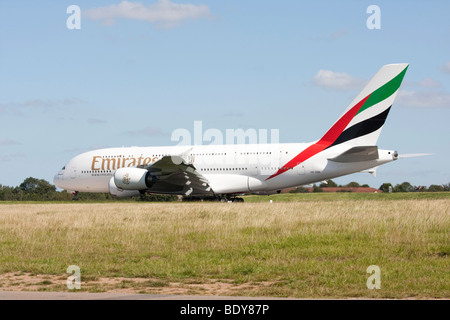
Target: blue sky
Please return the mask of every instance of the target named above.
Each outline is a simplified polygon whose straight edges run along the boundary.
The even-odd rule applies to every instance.
[[[424,185],[449,183],[450,133],[448,122],[450,114],[450,3],[446,1],[212,1],[201,0],[101,1],[5,1],[0,3],[0,184],[15,186],[30,176],[52,181],[54,174],[71,158],[81,152],[104,147],[174,145],[170,134],[179,127],[193,131],[194,121],[201,120],[204,130],[215,127],[225,133],[225,129],[279,129],[281,142],[310,142],[321,137],[378,69],[384,64],[403,62],[411,63],[405,79],[378,142],[380,148],[398,150],[400,154],[433,152],[432,156],[406,159],[379,167],[376,179],[367,174],[356,174],[334,180],[340,184],[355,181],[377,187],[384,182],[398,183],[408,181],[415,185]],[[73,4],[81,8],[81,30],[69,30],[66,25],[68,7]],[[366,25],[368,5],[380,6],[381,29],[369,30]],[[326,83],[320,76],[319,70],[326,70],[336,83]]]

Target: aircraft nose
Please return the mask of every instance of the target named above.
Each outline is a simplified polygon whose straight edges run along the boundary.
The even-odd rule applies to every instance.
[[[61,183],[64,179],[64,170],[62,170],[58,172],[54,177],[53,181],[54,185],[61,188]]]

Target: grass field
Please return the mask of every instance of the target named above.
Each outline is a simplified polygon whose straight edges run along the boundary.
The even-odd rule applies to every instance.
[[[0,290],[39,290],[68,291],[66,284],[68,265],[78,265],[81,270],[81,290],[94,292],[117,291],[144,293],[169,293],[310,298],[450,298],[450,196],[444,193],[432,197],[389,195],[357,195],[353,194],[281,195],[266,197],[246,197],[246,203],[58,203],[12,203],[0,204]],[[372,265],[377,265],[381,272],[381,289],[368,290],[366,283],[371,274],[365,271]]]

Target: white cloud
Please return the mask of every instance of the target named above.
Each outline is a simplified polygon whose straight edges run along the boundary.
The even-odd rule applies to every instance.
[[[309,39],[312,41],[325,42],[334,41],[340,39],[349,35],[349,31],[346,29],[340,29],[336,31],[335,31],[330,34],[323,35],[325,34],[319,35],[309,35]]]
[[[16,161],[18,160],[27,158],[27,156],[22,152],[18,152],[18,153],[2,155],[0,155],[0,162],[7,162]]]
[[[153,127],[147,127],[142,129],[136,130],[128,130],[127,133],[128,135],[135,136],[164,136],[166,135],[161,129]]]
[[[239,111],[229,111],[223,114],[224,117],[239,117],[239,118],[244,116],[244,113],[243,113]]]
[[[345,29],[342,29],[332,33],[330,37],[330,39],[334,40],[337,39],[341,38],[347,35],[348,33],[349,32]]]
[[[49,99],[45,100],[41,99],[37,99],[27,100],[22,102],[18,102],[0,103],[0,113],[11,113],[17,116],[24,116],[28,112],[34,110],[43,110],[52,111],[57,109],[57,108],[73,106],[82,103],[86,102],[82,100],[77,98],[67,98],[63,99]]]
[[[0,139],[0,146],[16,145],[20,144],[19,142],[9,139]]]
[[[103,124],[107,123],[107,121],[100,119],[94,118],[90,118],[86,120],[88,121],[87,122],[90,124],[96,125],[97,124]]]
[[[399,90],[396,100],[397,103],[406,107],[427,108],[440,108],[438,107],[450,108],[450,96],[447,92],[441,91],[417,91]]]
[[[334,72],[330,70],[319,70],[313,78],[312,82],[316,85],[323,88],[344,91],[346,90],[361,89],[363,88],[367,81],[350,75],[346,73],[340,73]]]
[[[425,78],[420,81],[416,82],[405,82],[405,85],[410,86],[414,86],[424,88],[437,88],[441,87],[441,85],[438,81],[434,80],[431,78]]]
[[[450,74],[450,61],[447,61],[445,65],[440,67],[441,71],[443,71],[445,73]]]
[[[58,106],[71,106],[80,103],[86,103],[82,100],[77,98],[64,98],[66,99],[59,100],[49,99],[45,100],[41,99],[34,99],[21,102],[0,103],[0,110],[14,109],[35,108],[50,108]]]
[[[95,8],[82,12],[89,20],[100,20],[103,25],[114,25],[117,19],[125,19],[146,21],[152,23],[156,23],[164,27],[173,27],[179,25],[182,21],[189,20],[193,20],[208,17],[210,16],[210,12],[209,7],[205,5],[181,4],[172,3],[170,0],[160,0],[155,4],[148,6],[138,2],[130,2],[125,0],[116,5],[115,4],[108,6]]]

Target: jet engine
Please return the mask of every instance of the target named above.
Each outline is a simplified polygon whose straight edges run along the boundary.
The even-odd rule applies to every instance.
[[[119,168],[115,173],[113,177],[115,186],[119,189],[126,190],[145,190],[151,187],[154,182],[153,177],[149,171],[145,169],[139,168]]]
[[[114,181],[114,177],[111,177],[110,181],[109,182],[109,191],[113,196],[122,197],[130,197],[140,195],[140,191],[138,190],[128,190],[118,189]]]

